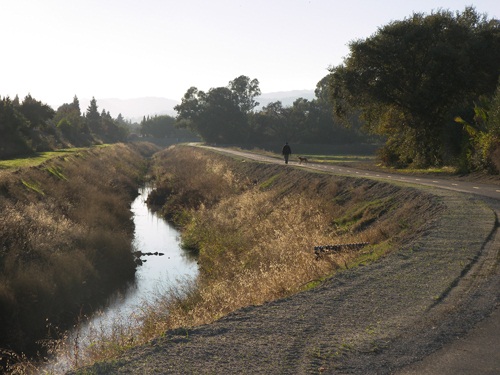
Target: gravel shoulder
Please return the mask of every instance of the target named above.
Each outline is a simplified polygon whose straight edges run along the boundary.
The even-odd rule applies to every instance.
[[[446,206],[445,212],[417,238],[386,257],[369,265],[343,271],[314,289],[280,300],[239,310],[209,325],[171,331],[145,345],[132,349],[113,361],[96,364],[92,367],[79,370],[79,374],[266,374],[390,374],[404,371],[414,364],[453,342],[456,338],[465,336],[476,324],[492,314],[498,304],[500,280],[498,266],[497,212],[500,206],[496,201],[488,201],[480,197],[439,190],[432,190]]]

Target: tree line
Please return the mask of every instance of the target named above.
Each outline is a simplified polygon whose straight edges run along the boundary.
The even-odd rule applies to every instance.
[[[206,92],[190,87],[176,108],[177,114],[176,126],[187,127],[210,143],[257,144],[264,142],[324,143],[333,144],[370,141],[374,138],[383,142],[377,156],[387,165],[398,167],[424,167],[450,165],[464,171],[484,169],[494,172],[500,171],[500,97],[499,86],[500,60],[500,22],[477,12],[473,7],[467,7],[463,12],[437,11],[427,15],[418,12],[401,21],[394,21],[380,28],[369,38],[352,41],[349,45],[350,52],[341,65],[329,68],[329,73],[317,84],[315,100],[298,99],[289,107],[283,107],[280,101],[271,103],[256,112],[257,98],[260,94],[259,81],[242,75],[223,87],[213,88]]]
[[[143,138],[170,139],[191,139],[196,136],[209,143],[220,144],[231,144],[243,146],[258,146],[268,144],[280,144],[286,141],[297,143],[326,144],[341,144],[366,141],[369,137],[361,131],[361,122],[355,120],[352,128],[346,128],[339,122],[335,122],[331,114],[331,105],[328,99],[328,81],[324,79],[318,83],[316,90],[316,99],[310,101],[303,98],[297,99],[292,106],[286,107],[279,101],[270,103],[258,111],[254,110],[259,104],[255,97],[261,94],[258,80],[249,78],[243,75],[231,81],[227,87],[212,88],[206,93],[194,87],[190,88],[179,105],[175,107],[178,113],[177,118],[168,115],[144,116],[139,124],[125,120],[121,114],[115,119],[105,110],[99,112],[96,99],[92,98],[86,111],[82,113],[78,98],[75,96],[72,102],[63,104],[56,110],[28,95],[21,103],[17,96],[13,101],[9,97],[0,99],[0,158],[6,158],[65,147],[80,147],[103,143],[112,143]]]
[[[382,27],[368,39],[352,41],[349,45],[350,53],[342,65],[331,68],[329,80],[330,96],[336,118],[348,122],[353,113],[359,113],[366,130],[385,137],[386,141],[379,153],[381,160],[389,165],[423,167],[447,165],[454,165],[465,171],[476,169],[500,170],[500,120],[499,111],[500,97],[499,86],[500,60],[500,21],[479,13],[472,7],[468,7],[462,12],[438,11],[428,15],[417,13],[401,21],[394,21]]]
[[[309,144],[340,144],[378,142],[382,144],[378,153],[380,160],[387,165],[398,167],[424,167],[450,165],[465,171],[481,169],[496,172],[500,171],[500,97],[499,86],[500,64],[500,21],[479,13],[472,7],[467,7],[463,12],[437,11],[430,14],[415,13],[401,21],[394,21],[380,28],[370,37],[350,42],[348,55],[342,64],[329,68],[328,73],[317,83],[314,100],[300,98],[286,108],[279,100],[260,108],[257,100],[261,92],[258,80],[242,75],[229,82],[226,86],[211,88],[206,92],[190,86],[176,108],[177,116],[157,116],[145,118],[138,126],[140,135],[150,137],[176,137],[180,134],[195,134],[207,143],[255,146],[287,142]],[[5,98],[0,101],[0,131],[5,135],[0,142],[0,157],[9,154],[9,149],[40,150],[54,144],[88,145],[97,142],[115,142],[124,140],[131,128],[121,116],[114,120],[104,109],[100,114],[94,98],[82,116],[77,98],[55,111],[28,95],[22,103]]]
[[[357,142],[365,142],[372,138],[361,130],[361,122],[353,118],[352,126],[346,127],[332,117],[331,105],[328,94],[328,81],[326,77],[318,83],[315,92],[315,99],[311,100],[299,98],[290,106],[286,107],[279,101],[272,102],[258,110],[259,103],[257,99],[261,92],[258,79],[253,79],[242,75],[229,82],[227,86],[212,88],[207,92],[202,91],[195,87],[190,87],[183,97],[181,103],[173,108],[177,111],[176,126],[188,129],[197,134],[206,142],[216,144],[232,144],[254,146],[273,143],[280,144],[286,141],[307,144],[341,144]]]
[[[139,125],[139,130],[140,136],[149,138],[179,140],[192,139],[195,135],[188,130],[180,128],[176,125],[176,118],[168,115],[156,115],[154,116],[144,116],[143,119]]]
[[[74,97],[73,102],[64,104],[55,110],[28,94],[21,103],[17,95],[12,101],[9,97],[0,98],[0,132],[2,136],[0,140],[0,158],[5,158],[26,155],[36,152],[53,150],[66,147],[81,147],[104,143],[112,143],[125,141],[129,133],[129,123],[120,115],[113,119],[109,112],[103,111],[99,113],[96,99],[92,99],[86,111],[82,115],[78,98]]]

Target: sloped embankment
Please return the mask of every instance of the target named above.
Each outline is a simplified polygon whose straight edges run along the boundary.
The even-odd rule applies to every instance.
[[[197,302],[202,305],[192,305],[188,318],[176,318],[182,329],[171,329],[162,336],[127,352],[113,362],[96,364],[91,373],[164,373],[175,374],[198,373],[297,374],[322,373],[389,373],[420,358],[466,328],[492,307],[492,301],[470,310],[477,298],[478,284],[457,298],[454,292],[478,261],[496,224],[496,217],[490,208],[475,197],[391,185],[373,181],[342,178],[296,170],[283,166],[265,165],[197,152],[188,156],[209,172],[204,181],[211,178],[218,182],[218,192],[227,191],[210,201],[190,200],[195,210],[181,215],[186,226],[194,225],[198,229],[218,229],[217,219],[221,220],[219,231],[206,230],[207,237],[192,237],[192,244],[200,253],[201,277]],[[312,245],[319,241],[353,239],[353,235],[363,237],[373,244],[362,252],[328,260],[311,261]],[[310,268],[317,277],[322,272],[335,272],[318,286],[298,293],[300,282],[291,276],[293,287],[287,288],[282,275],[289,266],[292,275],[312,276],[302,271]],[[231,254],[230,250],[249,241],[235,242],[236,238],[226,247],[209,239],[220,239],[217,234],[245,233],[251,225],[254,239],[248,256],[243,253]],[[179,176],[172,170],[162,169],[167,193],[163,198],[174,207],[180,203],[173,180]],[[250,206],[238,206],[236,197],[253,191],[252,200],[258,206],[271,202],[270,208],[259,216]],[[247,269],[265,242],[272,244],[261,254],[278,253],[277,260],[266,255],[257,267],[267,272],[253,273]],[[185,170],[196,171],[197,167],[182,159],[192,152],[185,148],[175,158]],[[272,284],[286,289],[280,293],[273,287],[275,299],[267,292],[273,279],[265,277],[273,268],[280,282]],[[218,296],[217,312],[210,317],[204,298]],[[220,265],[227,266],[221,274],[232,278],[213,281]],[[216,179],[209,171],[219,171],[225,179]],[[289,258],[295,261],[295,266],[278,262]],[[164,164],[174,164],[167,154],[163,154]],[[208,161],[225,168],[207,168]],[[246,212],[252,220],[242,220],[239,216]],[[193,182],[186,196],[194,197]],[[252,275],[246,283],[238,274]],[[292,204],[287,204],[285,197],[296,197]],[[273,229],[265,230],[265,223],[274,223]],[[249,296],[235,304],[236,296]],[[260,194],[271,194],[263,200],[258,199]],[[285,221],[292,229],[285,233]],[[204,270],[204,256],[210,261]],[[219,286],[210,295],[210,287]],[[221,253],[223,262],[215,261]]]
[[[49,338],[57,338],[55,330],[62,331],[76,323],[79,314],[83,314],[103,303],[108,295],[134,277],[135,269],[131,246],[133,228],[129,206],[146,171],[147,165],[141,150],[146,153],[152,150],[147,145],[135,147],[120,144],[76,151],[72,154],[52,159],[36,167],[0,171],[0,349],[1,357],[16,360],[16,356],[23,352],[29,356],[42,349],[37,341]]]

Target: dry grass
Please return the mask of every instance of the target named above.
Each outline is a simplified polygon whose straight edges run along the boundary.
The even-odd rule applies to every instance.
[[[167,320],[156,319],[158,314],[152,313],[161,330],[173,326],[186,326],[207,323],[243,306],[262,303],[289,295],[300,290],[308,283],[332,274],[337,269],[347,266],[362,254],[349,250],[317,262],[311,251],[315,245],[336,243],[368,242],[373,245],[362,252],[381,255],[377,248],[389,249],[388,243],[409,229],[423,223],[413,222],[409,224],[409,220],[419,208],[418,199],[405,203],[408,192],[403,193],[397,188],[371,182],[361,182],[353,180],[337,180],[329,176],[316,175],[294,170],[284,170],[274,167],[259,167],[266,172],[262,175],[246,173],[249,169],[236,166],[234,161],[226,158],[225,173],[220,175],[219,183],[211,185],[208,181],[204,186],[205,190],[216,189],[220,186],[238,186],[233,192],[206,206],[202,204],[195,210],[191,211],[191,219],[183,230],[183,241],[199,251],[200,275],[195,292],[191,292],[188,313],[183,305],[175,309],[170,308]],[[246,184],[245,175],[261,181],[254,184]],[[233,181],[227,181],[227,170],[233,170]],[[167,305],[172,301],[170,296],[165,299]],[[428,209],[427,205],[419,210]]]
[[[0,179],[0,347],[9,348],[8,356],[0,355],[2,364],[6,364],[6,357],[16,360],[22,357],[21,352],[32,354],[42,348],[36,342],[47,337],[49,325],[63,329],[72,325],[76,316],[82,311],[87,311],[103,302],[108,294],[133,276],[135,271],[131,245],[133,230],[129,205],[146,170],[146,163],[137,151],[124,145],[115,145],[109,147],[92,149],[64,155],[33,167],[1,173]]]
[[[144,304],[141,313],[110,335],[96,338],[94,346],[85,352],[89,362],[112,358],[131,345],[137,345],[163,334],[166,330],[209,323],[241,307],[260,304],[296,293],[333,274],[336,270],[375,260],[397,246],[398,241],[415,232],[439,208],[432,199],[414,190],[400,188],[378,182],[334,177],[277,166],[243,162],[206,151],[187,147],[176,147],[157,154],[154,159],[154,173],[157,183],[157,189],[152,201],[182,228],[182,242],[192,251],[198,253],[200,273],[195,281],[182,281],[180,287],[159,293],[155,301]],[[369,241],[370,246],[358,251],[345,251],[316,260],[313,250],[315,245]]]
[[[243,162],[203,150],[186,147],[174,147],[155,155],[152,168],[158,188],[150,200],[182,229],[182,242],[199,256],[199,277],[193,281],[184,280],[175,288],[158,293],[156,300],[144,304],[140,313],[116,324],[110,331],[96,329],[90,343],[83,347],[70,341],[60,345],[57,350],[67,353],[68,360],[74,367],[112,358],[128,348],[164,334],[166,330],[209,323],[241,307],[260,304],[287,296],[310,287],[340,269],[375,260],[393,249],[428,220],[439,207],[430,197],[411,189],[404,189],[374,181],[340,178],[278,166]],[[370,246],[358,251],[345,251],[316,260],[313,250],[315,245],[369,241]]]

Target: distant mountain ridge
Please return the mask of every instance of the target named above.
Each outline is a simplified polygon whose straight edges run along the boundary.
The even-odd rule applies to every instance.
[[[138,98],[127,99],[107,98],[96,98],[99,113],[103,110],[110,113],[112,117],[116,118],[120,114],[126,119],[136,122],[140,122],[144,116],[165,115],[176,116],[177,112],[173,109],[181,101],[160,97],[142,97]],[[259,103],[258,110],[272,102],[281,101],[284,106],[291,106],[296,99],[303,98],[310,100],[315,99],[314,90],[294,90],[288,91],[265,93],[256,98]],[[80,99],[80,108],[84,113],[90,104],[90,99]]]

